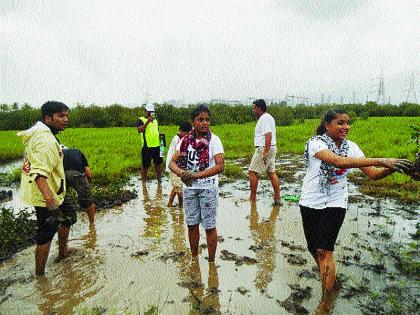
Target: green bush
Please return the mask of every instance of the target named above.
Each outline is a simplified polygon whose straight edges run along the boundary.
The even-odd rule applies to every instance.
[[[0,261],[7,259],[16,252],[34,243],[34,237],[36,230],[36,221],[30,219],[31,213],[24,211],[19,212],[17,216],[13,215],[13,210],[8,208],[1,208],[0,211]]]

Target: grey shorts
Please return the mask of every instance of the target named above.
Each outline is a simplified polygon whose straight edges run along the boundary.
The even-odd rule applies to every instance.
[[[218,202],[218,188],[204,189],[187,189],[189,188],[183,190],[184,200],[184,205],[186,220],[187,225],[194,225],[201,224],[205,230],[208,230],[216,227],[216,218]]]
[[[263,156],[263,152],[264,148],[262,147],[258,147],[256,148],[250,163],[249,170],[250,171],[258,173],[259,175],[263,175],[267,173],[270,173],[275,172],[275,159],[277,150],[277,146],[271,146],[267,157],[267,163],[264,163]]]

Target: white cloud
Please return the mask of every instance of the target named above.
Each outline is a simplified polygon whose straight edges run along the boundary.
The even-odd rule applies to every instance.
[[[243,99],[249,97],[284,98],[285,94],[304,95],[319,100],[321,94],[349,98],[354,90],[363,101],[383,67],[386,83],[386,92],[396,101],[404,101],[410,73],[414,70],[420,73],[420,61],[417,56],[420,46],[420,1],[353,1],[317,1],[161,1],[80,1],[22,2],[11,7],[12,1],[3,5],[2,24],[1,53],[2,60],[0,102],[28,102],[38,106],[46,100],[56,98],[72,105],[77,102],[107,104],[116,102],[126,104],[142,102],[147,92],[157,101],[184,98],[194,101],[215,98]]]

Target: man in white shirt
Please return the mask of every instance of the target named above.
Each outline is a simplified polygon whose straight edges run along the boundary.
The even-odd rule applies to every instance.
[[[262,99],[258,99],[253,102],[253,113],[258,119],[255,130],[254,137],[255,152],[254,153],[249,168],[250,190],[250,201],[254,203],[256,200],[256,195],[258,184],[258,176],[268,173],[274,190],[274,204],[280,204],[280,185],[275,168],[275,159],[277,150],[276,143],[276,128],[274,118],[266,112],[267,108],[265,101]]]

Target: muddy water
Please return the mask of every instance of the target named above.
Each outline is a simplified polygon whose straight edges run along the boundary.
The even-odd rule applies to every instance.
[[[34,261],[34,246],[22,251],[0,265],[0,314],[68,314],[96,308],[107,313],[138,311],[143,312],[153,305],[157,306],[161,314],[225,313],[230,314],[279,314],[296,313],[313,312],[321,296],[319,282],[312,258],[305,250],[305,242],[297,203],[286,202],[278,208],[271,205],[272,191],[268,180],[260,182],[257,205],[253,208],[247,200],[249,192],[247,180],[221,184],[217,226],[219,237],[216,264],[209,264],[206,259],[205,234],[201,229],[199,261],[191,261],[183,209],[166,207],[170,186],[166,178],[160,186],[154,180],[142,185],[138,177],[133,177],[128,186],[137,191],[139,197],[118,208],[103,210],[97,214],[95,228],[89,228],[85,215],[79,213],[79,220],[72,228],[69,244],[74,250],[73,255],[58,264],[53,261],[57,254],[55,241],[52,247],[45,277],[37,278],[33,277]],[[367,288],[368,292],[380,291],[396,279],[411,288],[409,298],[418,298],[417,280],[401,275],[395,268],[393,261],[379,254],[383,245],[393,242],[408,242],[417,222],[416,209],[409,209],[389,200],[377,200],[361,195],[354,186],[350,186],[350,193],[353,197],[335,251],[338,272],[346,281],[347,290],[343,289],[335,302],[334,314],[362,314],[364,308],[359,306],[370,293],[358,294],[356,289]],[[282,185],[282,194],[298,194],[302,170],[292,161],[285,161],[281,167],[293,171],[295,175]]]

